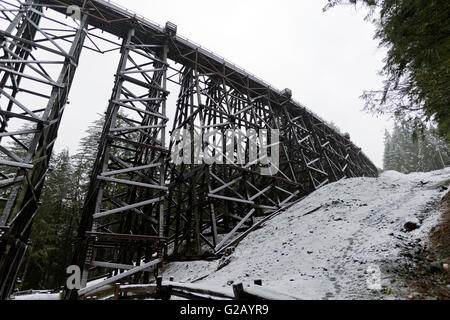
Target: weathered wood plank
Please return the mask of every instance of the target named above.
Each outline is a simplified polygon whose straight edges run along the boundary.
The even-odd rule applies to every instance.
[[[119,280],[130,276],[138,272],[139,272],[143,271],[149,268],[162,262],[162,259],[157,259],[155,260],[147,263],[129,270],[117,275],[111,277],[103,281],[91,286],[83,288],[78,291],[78,296],[83,296],[97,289],[109,284],[114,283]]]

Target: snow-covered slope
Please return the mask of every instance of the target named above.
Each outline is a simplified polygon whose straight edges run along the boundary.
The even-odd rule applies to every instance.
[[[169,264],[164,274],[165,279],[172,276],[179,282],[190,282],[204,276],[210,275],[196,283],[220,287],[226,287],[238,282],[251,283],[256,279],[263,279],[263,284],[305,299],[368,299],[393,297],[384,294],[397,285],[388,271],[390,264],[400,260],[401,241],[426,241],[429,232],[439,219],[441,213],[432,208],[445,194],[443,186],[450,181],[450,168],[439,171],[406,175],[391,171],[385,172],[378,178],[358,178],[343,180],[326,186],[315,192],[292,208],[265,223],[264,227],[252,233],[238,245],[235,252],[229,257],[232,262],[217,271],[218,262],[181,262]],[[421,227],[408,232],[404,227],[406,222]],[[321,206],[320,209],[311,214],[304,214]]]

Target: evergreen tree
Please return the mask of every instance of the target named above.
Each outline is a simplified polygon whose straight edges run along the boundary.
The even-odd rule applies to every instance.
[[[450,146],[438,133],[437,129],[432,126],[424,128],[421,132],[417,132],[416,128],[423,125],[414,123],[405,119],[397,118],[393,130],[392,134],[387,131],[385,133],[385,147],[383,161],[385,170],[393,170],[405,173],[416,172],[420,171],[424,172],[441,169],[450,164]]]
[[[386,168],[393,168],[394,166],[394,155],[393,150],[392,139],[391,135],[388,130],[385,130],[385,134],[384,139],[385,148],[383,158],[383,167]]]
[[[86,135],[81,139],[77,153],[73,157],[73,161],[75,169],[80,178],[79,185],[78,195],[84,196],[87,191],[89,184],[90,180],[90,176],[97,154],[99,143],[100,138],[102,133],[104,120],[104,115],[101,115],[98,119],[93,122],[86,131]]]
[[[80,141],[80,146],[77,154],[71,157],[66,149],[53,156],[43,189],[41,197],[41,205],[36,214],[30,238],[31,244],[18,277],[22,279],[20,290],[35,289],[55,289],[64,285],[66,277],[66,267],[71,263],[81,210],[90,178],[89,176],[96,156],[104,120],[102,116],[92,124],[86,132],[86,136]],[[13,146],[19,150],[19,146]]]
[[[325,10],[338,4],[362,4],[371,8],[371,14],[367,17],[372,17],[377,28],[375,36],[380,42],[380,46],[386,47],[388,51],[382,73],[385,78],[385,84],[383,90],[364,92],[363,97],[366,101],[366,109],[373,112],[400,115],[408,115],[427,120],[433,120],[437,123],[440,134],[450,141],[450,52],[449,48],[450,40],[450,1],[446,0],[329,0]]]
[[[54,156],[51,162],[49,172],[46,178],[46,182],[41,195],[41,205],[37,211],[30,238],[32,244],[25,259],[25,264],[22,277],[23,278],[22,289],[35,288],[55,288],[61,285],[66,277],[65,270],[71,257],[71,248],[70,244],[74,237],[74,217],[76,206],[74,199],[74,195],[76,188],[76,184],[74,184],[74,171],[68,151],[65,150]]]
[[[86,136],[80,141],[78,152],[72,158],[66,150],[52,157],[49,173],[47,174],[41,197],[41,205],[36,214],[30,238],[32,244],[25,257],[24,263],[18,277],[22,279],[20,290],[33,289],[55,289],[64,285],[66,278],[66,267],[71,263],[81,214],[81,210],[90,181],[93,166],[97,155],[99,141],[103,130],[104,116],[101,116],[98,120],[94,121],[86,132]],[[125,157],[129,151],[118,149],[113,151],[117,156]],[[128,126],[120,117],[124,115],[120,113],[115,127]],[[12,144],[12,148],[17,152],[21,152],[21,146]]]

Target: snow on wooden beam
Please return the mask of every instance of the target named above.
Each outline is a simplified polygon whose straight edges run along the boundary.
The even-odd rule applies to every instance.
[[[88,287],[83,288],[78,291],[78,296],[83,296],[97,289],[109,284],[114,283],[119,280],[130,276],[138,272],[139,272],[143,271],[149,268],[162,262],[162,259],[157,259],[150,262],[144,264],[135,268],[129,270],[122,273],[109,278],[103,281]]]

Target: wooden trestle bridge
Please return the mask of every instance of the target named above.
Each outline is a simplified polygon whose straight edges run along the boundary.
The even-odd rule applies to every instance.
[[[377,169],[349,137],[338,133],[322,119],[292,99],[290,89],[280,91],[234,64],[177,34],[176,25],[168,23],[163,27],[108,1],[93,0],[0,0],[0,9],[0,210],[0,297],[5,300],[12,292],[21,262],[29,244],[29,237],[55,141],[82,50],[104,53],[119,50],[120,56],[89,188],[82,213],[74,263],[82,269],[82,288],[77,295],[88,294],[92,288],[86,287],[87,279],[104,274],[109,275],[101,285],[126,279],[133,283],[146,283],[164,260],[191,259],[212,256],[227,246],[239,232],[245,231],[260,219],[298,200],[324,185],[348,177],[377,176]],[[174,164],[169,157],[176,141],[169,139],[172,132],[182,127],[202,134],[211,129],[224,133],[228,130],[279,130],[279,160],[276,175],[263,175],[257,162],[243,164],[225,161],[208,165],[201,163]],[[177,96],[176,105],[168,105],[168,94]],[[166,111],[176,109],[175,117],[170,120]],[[178,92],[169,92],[168,85],[176,85]],[[111,41],[105,34],[113,35],[120,42]],[[94,87],[96,74],[94,69],[91,81]],[[169,131],[169,120],[174,123]]]

